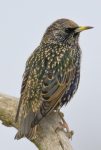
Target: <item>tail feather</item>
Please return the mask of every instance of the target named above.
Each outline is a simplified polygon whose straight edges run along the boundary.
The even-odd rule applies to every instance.
[[[19,129],[15,137],[15,139],[20,139],[24,137],[30,137],[30,134],[32,134],[32,129],[34,133],[34,131],[33,128],[31,127],[31,124],[33,120],[35,118],[35,113],[33,113],[32,111],[29,112],[25,119],[23,119],[23,121],[22,121]],[[31,135],[32,136],[32,135]]]

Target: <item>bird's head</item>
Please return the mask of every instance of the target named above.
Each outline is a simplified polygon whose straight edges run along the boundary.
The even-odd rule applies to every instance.
[[[43,37],[42,41],[45,43],[55,43],[68,42],[70,44],[76,42],[78,42],[78,39],[80,32],[88,29],[89,29],[93,28],[89,26],[80,26],[71,20],[67,19],[60,19],[56,21],[48,27]]]

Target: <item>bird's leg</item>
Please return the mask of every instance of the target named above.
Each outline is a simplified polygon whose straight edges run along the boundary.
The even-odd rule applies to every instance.
[[[58,113],[62,121],[63,122],[59,122],[61,127],[57,128],[58,129],[66,129],[66,131],[68,138],[72,139],[72,137],[74,133],[72,130],[70,130],[68,125],[64,118],[64,114],[62,112],[61,113],[59,109],[58,112]]]
[[[64,114],[63,113],[59,111],[59,115],[62,120],[62,122],[60,122],[60,125],[66,129],[68,133],[70,131],[69,127],[67,123],[64,118]]]

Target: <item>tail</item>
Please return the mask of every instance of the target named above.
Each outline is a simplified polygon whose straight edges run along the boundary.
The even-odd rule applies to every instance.
[[[50,102],[46,101],[44,101],[42,106],[40,107],[39,111],[35,112],[34,112],[31,110],[28,114],[25,119],[23,119],[20,127],[18,132],[15,137],[15,139],[21,139],[23,137],[28,137],[26,138],[31,139],[35,134],[36,127],[42,119],[50,113],[51,113],[54,108],[56,107],[59,102],[59,99],[55,98],[55,103],[53,100],[53,102],[50,107]]]
[[[30,139],[35,135],[36,126],[35,128],[35,126],[33,127],[32,128],[31,124],[35,117],[36,113],[35,113],[31,111],[30,111],[26,117],[26,118],[22,120],[20,127],[15,137],[15,139],[19,140],[20,139],[24,137],[26,137]]]

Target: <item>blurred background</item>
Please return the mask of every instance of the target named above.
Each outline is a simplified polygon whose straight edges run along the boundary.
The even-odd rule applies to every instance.
[[[22,79],[22,75],[24,71],[25,65],[27,59],[32,52],[38,45],[40,42],[43,34],[48,26],[54,21],[60,18],[68,18],[73,20],[80,25],[86,25],[93,26],[96,28],[81,33],[80,40],[80,44],[82,51],[81,77],[79,88],[76,94],[68,105],[62,109],[65,115],[65,118],[68,123],[70,127],[75,133],[71,142],[74,150],[101,150],[101,87],[101,0],[87,0],[83,1],[79,0],[45,0],[41,1],[39,0],[35,1],[31,0],[4,0],[0,0],[0,92],[14,96],[19,97],[20,95],[20,90]],[[17,131],[13,128],[8,128],[0,124],[0,146],[4,150],[11,150],[15,149],[16,150],[21,149],[28,150],[37,150],[37,148],[32,146],[34,145],[25,138],[18,141],[14,140],[14,137]]]

